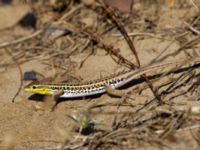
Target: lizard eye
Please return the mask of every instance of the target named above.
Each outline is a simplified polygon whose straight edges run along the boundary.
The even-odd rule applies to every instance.
[[[32,86],[33,89],[36,89],[36,86]]]

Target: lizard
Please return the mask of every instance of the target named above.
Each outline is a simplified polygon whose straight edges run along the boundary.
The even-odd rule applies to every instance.
[[[25,91],[28,92],[44,95],[53,95],[60,91],[62,91],[59,97],[64,98],[75,98],[89,96],[104,93],[107,91],[107,87],[109,87],[113,89],[117,89],[132,81],[134,79],[140,76],[140,75],[148,73],[154,71],[158,69],[164,68],[168,66],[179,65],[186,63],[192,63],[194,64],[200,62],[200,57],[194,57],[190,59],[185,59],[173,62],[155,64],[142,67],[135,70],[131,70],[118,73],[119,74],[109,76],[101,79],[79,84],[55,83],[45,82],[47,83],[33,83],[29,85],[24,88]]]

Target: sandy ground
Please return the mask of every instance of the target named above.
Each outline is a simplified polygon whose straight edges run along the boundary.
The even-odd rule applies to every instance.
[[[5,49],[0,49],[0,63],[10,62],[10,65],[5,66],[1,64],[0,73],[0,130],[1,148],[6,150],[10,149],[31,150],[53,149],[59,147],[66,137],[73,138],[78,136],[78,133],[74,131],[75,123],[65,115],[70,114],[78,114],[92,104],[102,104],[120,100],[120,98],[115,98],[105,94],[92,98],[82,98],[75,100],[67,99],[57,105],[55,110],[51,112],[49,105],[52,106],[51,102],[51,97],[46,98],[49,103],[47,104],[43,102],[29,99],[31,95],[30,93],[25,93],[22,89],[13,104],[12,99],[20,85],[20,73],[15,63],[5,51]],[[81,61],[89,54],[91,49],[78,54],[74,55],[69,58],[73,64],[71,73],[69,74],[83,80],[81,82],[99,78],[102,76],[106,76],[120,71],[126,68],[119,65],[102,49],[96,48],[95,53],[88,58],[80,70],[78,67]],[[0,6],[0,28],[2,33],[0,39],[0,43],[14,39],[21,36],[25,36],[33,32],[32,28],[28,30],[18,26],[13,28],[12,30],[6,29],[15,25],[22,15],[26,13],[30,6],[15,6]],[[178,42],[173,42],[156,38],[148,38],[138,37],[134,42],[135,46],[137,49],[142,65],[146,65],[150,62],[170,44],[170,48],[161,55],[165,56],[173,52],[180,46]],[[195,8],[191,6],[183,9],[173,9],[165,8],[157,21],[157,32],[161,31],[161,29],[174,29],[184,26],[183,22],[188,20],[195,15]],[[194,139],[189,129],[185,131],[176,132],[167,142],[165,149],[199,149],[198,143]],[[23,72],[28,71],[35,70],[48,77],[55,73],[55,70],[41,62],[36,57],[19,64]],[[102,112],[91,115],[93,119],[101,120],[105,124],[97,127],[98,129],[111,130],[111,126],[115,116],[106,112],[117,111],[117,107],[108,106],[104,108]],[[110,44],[120,49],[124,57],[130,60],[135,60],[125,41],[110,35],[108,37]],[[173,99],[173,103],[177,104],[177,108],[187,109],[192,106],[199,106],[199,101],[192,99],[194,95],[186,94]],[[135,110],[141,107],[145,101],[149,100],[154,97],[150,90],[145,90],[142,95],[134,94],[131,94],[135,101]],[[185,52],[181,52],[177,55],[168,57],[164,61],[169,62],[169,61],[186,57]],[[141,144],[136,149],[159,149],[160,146]],[[23,87],[31,82],[29,81],[23,81]],[[166,80],[164,78],[154,85],[158,84]],[[146,17],[154,18],[153,14],[149,13],[151,15]],[[127,111],[127,108],[121,108],[121,111]],[[13,13],[13,9],[16,9],[17,14]],[[43,108],[45,110],[38,110],[39,107]],[[67,68],[71,65],[67,64]],[[193,37],[188,37],[188,40]],[[2,15],[6,13],[7,16]],[[185,90],[183,89],[177,91]]]

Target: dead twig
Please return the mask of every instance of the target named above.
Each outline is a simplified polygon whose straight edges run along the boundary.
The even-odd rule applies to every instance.
[[[199,34],[198,36],[187,42],[183,44],[183,45],[173,52],[168,54],[164,56],[159,59],[157,59],[158,62],[163,61],[169,57],[171,56],[174,57],[180,53],[180,52],[184,51],[186,54],[186,50],[191,48],[197,44],[199,44],[200,36]]]
[[[116,14],[113,9],[113,8],[110,7],[105,5],[103,1],[101,1],[102,5],[102,6],[104,9],[110,16],[112,20],[116,25],[121,33],[124,37],[130,48],[134,55],[136,59],[137,64],[138,66],[136,67],[140,67],[140,62],[137,52],[133,43],[129,37],[121,21],[117,18]],[[151,82],[145,74],[142,75],[142,76],[146,81],[146,82],[150,88],[152,92],[156,98],[158,100],[159,104],[163,104],[163,101],[161,97],[158,92],[158,89],[156,88],[154,88],[153,84]]]
[[[0,49],[13,45],[21,43],[31,39],[37,36],[43,32],[43,30],[39,30],[30,35],[17,39],[12,41],[6,42],[0,44]]]
[[[135,68],[136,66],[131,62],[122,56],[117,49],[115,49],[111,46],[108,44],[107,43],[104,39],[100,37],[100,35],[93,33],[90,31],[86,29],[83,31],[81,32],[86,35],[92,39],[94,41],[100,44],[107,52],[113,56],[116,56],[114,57],[118,58],[118,63],[121,64],[121,63],[127,65],[127,67]],[[114,60],[116,61],[115,58]]]
[[[110,16],[112,20],[116,25],[121,33],[124,37],[128,44],[131,50],[135,56],[137,64],[138,64],[138,67],[140,67],[140,61],[136,50],[133,44],[126,31],[121,21],[117,18],[116,14],[113,9],[113,8],[110,7],[105,5],[103,2],[104,1],[101,1],[102,5],[102,6],[104,9]]]
[[[199,12],[200,10],[199,8],[194,1],[195,0],[190,0],[192,4],[196,10],[197,11]]]
[[[16,101],[15,100],[15,99],[19,94],[22,88],[23,82],[23,75],[22,70],[16,59],[12,56],[11,52],[7,49],[5,49],[6,53],[10,56],[13,62],[14,62],[18,69],[20,74],[20,84],[18,89],[14,96],[13,95],[12,102]]]
[[[200,31],[199,31],[192,26],[190,25],[186,22],[183,23],[190,29],[190,30],[198,35],[200,34]]]

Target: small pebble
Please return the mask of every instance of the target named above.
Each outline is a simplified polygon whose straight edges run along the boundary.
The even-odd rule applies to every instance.
[[[33,81],[37,80],[36,75],[35,73],[31,71],[32,72],[25,72],[24,75],[23,79],[26,80],[35,80]]]

